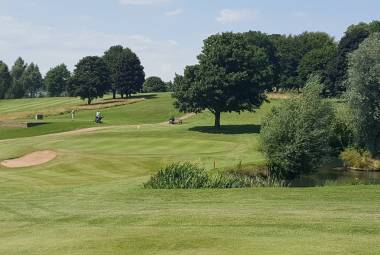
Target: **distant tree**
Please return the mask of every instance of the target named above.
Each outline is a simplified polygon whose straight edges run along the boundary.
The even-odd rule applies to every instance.
[[[167,90],[167,86],[165,82],[160,78],[155,76],[153,76],[146,79],[143,85],[143,92],[149,93],[152,92],[166,92]]]
[[[21,78],[21,80],[26,95],[30,97],[36,97],[38,91],[42,89],[43,87],[43,81],[42,76],[39,70],[38,66],[33,63],[31,63],[26,69],[23,74]]]
[[[120,89],[123,83],[127,82],[122,78],[126,77],[125,73],[127,70],[127,66],[124,66],[125,62],[124,60],[123,62],[123,48],[120,44],[115,46],[110,47],[110,49],[105,52],[103,58],[108,67],[109,71],[110,71],[111,83],[111,89],[113,96],[114,100],[116,97],[116,93],[121,90]]]
[[[380,134],[380,33],[374,33],[360,45],[358,49],[349,55],[348,82],[348,103],[354,116],[354,120],[353,122],[356,126],[356,135],[358,143],[367,147],[373,156],[377,156],[379,152]]]
[[[11,70],[12,85],[10,90],[8,92],[7,98],[21,98],[25,96],[25,90],[23,86],[22,79],[23,74],[25,71],[27,67],[27,65],[21,57],[19,57],[15,62]]]
[[[174,85],[172,81],[169,81],[165,83],[166,85],[167,91],[169,92],[173,92],[174,90]]]
[[[108,68],[103,59],[95,56],[89,56],[80,60],[75,69],[71,82],[76,96],[80,96],[82,100],[83,99],[87,99],[88,104],[91,104],[92,100],[99,97],[103,97],[106,92],[110,89],[111,83],[110,74]]]
[[[300,62],[298,69],[299,79],[299,84],[305,84],[308,79],[311,75],[319,75],[324,83],[327,75],[326,71],[329,65],[334,59],[336,55],[336,50],[337,50],[335,45],[329,45],[322,48],[319,48],[312,50],[305,54]]]
[[[349,27],[342,38],[339,43],[336,57],[328,68],[327,71],[327,77],[326,81],[330,91],[334,95],[340,94],[346,90],[345,82],[347,79],[348,57],[349,54],[357,49],[362,42],[371,34],[376,32],[380,32],[380,21],[374,21],[368,24],[366,23],[360,23]]]
[[[272,108],[271,112],[264,119],[261,132],[262,144],[263,151],[267,159],[268,169],[269,173],[273,176],[284,179],[293,179],[301,175],[310,173],[316,169],[320,164],[322,158],[331,152],[330,143],[333,133],[334,111],[330,102],[323,100],[320,96],[324,87],[319,82],[319,77],[313,75],[306,85],[301,96],[292,98],[283,102],[281,106]]]
[[[324,48],[329,46],[334,47],[334,39],[326,33],[320,32],[306,32],[295,36],[271,35],[270,37],[276,48],[276,55],[278,60],[279,80],[279,87],[286,89],[294,89],[303,87],[305,81],[299,78],[299,74],[298,72],[301,61],[306,54],[313,50]]]
[[[249,43],[250,44],[257,47],[264,49],[268,57],[271,67],[270,67],[273,71],[272,82],[271,80],[271,85],[270,85],[272,89],[278,85],[280,81],[280,71],[279,60],[277,55],[276,48],[275,44],[270,36],[264,33],[257,31],[250,31],[245,33],[244,33]]]
[[[64,95],[66,96],[69,95],[69,82],[71,74],[70,73],[67,68],[65,64],[61,64],[51,69],[46,73],[44,80],[45,89],[49,92],[49,96],[56,97]]]
[[[276,57],[278,61],[277,73],[278,79],[276,86],[279,89],[292,89],[296,87],[297,83],[297,69],[300,61],[298,57],[297,48],[295,42],[296,41],[294,36],[276,35],[271,35],[270,37],[276,49]]]
[[[301,58],[307,53],[315,49],[319,49],[323,48],[327,46],[335,46],[334,38],[332,37],[328,34],[324,32],[305,32],[301,34],[296,36],[296,45],[298,46],[299,56]]]
[[[273,78],[273,73],[268,56],[265,49],[250,44],[245,35],[238,33],[224,33],[211,36],[205,40],[202,52],[198,57],[199,64],[194,66],[189,66],[185,69],[184,76],[176,76],[174,87],[175,106],[181,111],[186,112],[200,112],[207,109],[215,115],[215,127],[220,129],[220,118],[222,112],[230,112],[253,111],[260,106],[265,99],[265,90],[270,89]]]
[[[103,58],[108,67],[110,71],[112,85],[111,90],[113,94],[113,98],[115,98],[118,91],[122,96],[127,95],[128,96],[133,93],[140,92],[145,79],[144,69],[137,55],[128,48],[124,48],[118,44],[117,46],[113,46],[108,50],[104,54]]]
[[[8,90],[10,89],[11,85],[11,78],[10,73],[8,67],[4,62],[0,61],[0,99],[4,99]]]
[[[126,48],[125,47],[123,56],[124,62],[127,67],[125,75],[125,83],[123,83],[120,89],[120,92],[123,98],[123,95],[129,96],[134,93],[141,92],[143,88],[143,84],[145,80],[145,77],[144,68],[141,64],[139,57],[133,52],[128,48]]]

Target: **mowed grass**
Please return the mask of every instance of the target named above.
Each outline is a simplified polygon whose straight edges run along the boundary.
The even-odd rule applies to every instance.
[[[128,126],[122,123],[159,123],[166,112],[155,115],[143,102],[125,107],[137,107],[126,111],[139,113],[140,120],[125,117],[125,121],[114,127],[94,133],[76,135],[60,134],[13,139],[0,141],[0,160],[16,157],[39,149],[50,149],[59,152],[58,158],[44,165],[20,169],[7,169],[0,166],[0,254],[201,254],[380,254],[380,186],[358,186],[311,188],[266,188],[223,190],[146,190],[141,186],[158,168],[171,162],[182,161],[192,161],[211,170],[215,161],[217,168],[232,167],[241,162],[245,164],[261,164],[265,160],[259,149],[259,133],[261,118],[271,107],[281,101],[274,100],[271,104],[265,104],[257,113],[227,114],[222,115],[223,130],[218,133],[208,127],[213,121],[211,114],[207,112],[186,120],[183,126],[156,125]],[[162,108],[171,109],[171,99],[164,94],[151,100],[162,99]]]
[[[171,95],[168,93],[162,93],[160,94],[143,94],[135,96],[131,99],[140,99],[145,98],[147,100],[130,104],[102,109],[98,110],[104,115],[104,123],[100,125],[94,122],[96,109],[90,110],[81,110],[76,112],[75,119],[71,119],[71,114],[69,113],[47,116],[43,121],[45,124],[29,128],[10,128],[0,127],[0,140],[7,139],[34,136],[69,131],[83,128],[113,125],[131,125],[163,122],[168,120],[172,115],[177,116],[179,115],[171,102]],[[79,103],[84,103],[81,100],[73,98],[65,98],[51,99],[43,98],[41,99],[34,99],[37,102],[33,104],[33,99],[5,100],[0,101],[4,106],[0,108],[0,114],[9,113],[13,108],[15,112],[19,109],[27,109],[23,106],[17,107],[17,102],[23,105],[24,103],[31,108],[31,111],[38,112],[48,111],[55,108],[63,108],[59,105],[52,105],[52,102],[62,102],[73,107]],[[30,121],[34,121],[31,119],[21,119],[20,122]],[[6,103],[10,105],[5,107]]]

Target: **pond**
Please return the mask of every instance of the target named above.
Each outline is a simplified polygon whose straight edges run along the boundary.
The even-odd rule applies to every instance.
[[[290,186],[295,187],[307,187],[322,186],[332,184],[332,185],[347,184],[380,184],[380,172],[369,171],[365,171],[345,170],[338,161],[333,163],[330,163],[318,169],[316,173],[307,176],[303,176],[291,182]]]

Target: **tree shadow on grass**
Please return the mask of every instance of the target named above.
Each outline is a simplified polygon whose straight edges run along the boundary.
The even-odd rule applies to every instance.
[[[157,94],[145,94],[143,95],[139,94],[137,95],[131,95],[130,97],[126,97],[122,98],[119,96],[115,98],[117,99],[109,98],[104,99],[104,101],[121,100],[139,99],[152,99],[157,98]]]
[[[139,99],[143,98],[148,99],[153,99],[158,97],[157,94],[146,94],[140,95],[140,94],[138,95],[133,95],[130,97],[128,98],[131,99]]]
[[[199,132],[203,133],[218,134],[256,134],[260,133],[261,127],[261,125],[247,124],[243,125],[224,125],[219,129],[216,128],[212,126],[198,126],[190,128],[188,129],[191,131]]]

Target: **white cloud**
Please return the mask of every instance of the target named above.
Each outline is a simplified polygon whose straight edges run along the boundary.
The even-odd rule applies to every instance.
[[[220,23],[224,24],[231,23],[238,23],[240,22],[254,19],[257,15],[257,11],[250,9],[240,9],[236,10],[228,9],[225,9],[221,10],[217,18],[215,19]]]
[[[132,49],[139,56],[144,67],[147,76],[157,75],[161,77],[165,80],[171,80],[175,73],[182,73],[184,67],[189,64],[196,63],[196,57],[198,49],[191,49],[181,48],[180,44],[173,40],[155,40],[143,35],[125,35],[87,31],[64,31],[53,27],[43,26],[37,26],[33,24],[21,21],[12,17],[8,17],[0,16],[0,24],[2,24],[2,29],[0,29],[0,55],[3,61],[11,67],[18,56],[22,56],[27,63],[33,62],[39,65],[42,72],[44,73],[57,64],[64,63],[72,70],[77,62],[85,56],[102,55],[110,46],[119,44]]]
[[[119,0],[120,4],[121,4],[125,6],[138,5],[154,5],[166,3],[170,2],[172,0]]]
[[[169,11],[164,14],[167,16],[177,16],[182,14],[183,13],[183,9],[178,9],[170,11]]]

